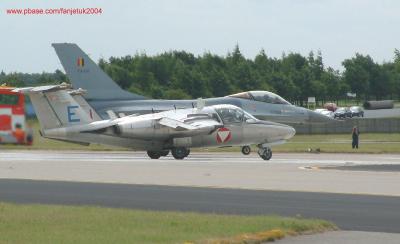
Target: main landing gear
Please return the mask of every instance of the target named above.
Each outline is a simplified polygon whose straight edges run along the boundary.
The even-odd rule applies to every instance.
[[[272,156],[272,152],[271,148],[267,147],[259,147],[258,153],[260,157],[264,160],[270,160]]]
[[[163,150],[161,151],[147,151],[147,155],[152,159],[158,159],[162,156],[167,156],[169,154],[169,150]]]
[[[172,154],[175,159],[182,159],[186,157],[190,154],[190,149],[183,147],[175,147],[177,148],[173,148],[171,151]],[[160,151],[147,151],[147,155],[152,159],[158,159],[163,156],[164,157],[168,155],[169,154],[169,150],[164,150]]]
[[[180,160],[186,157],[190,154],[190,149],[183,147],[176,147],[171,150],[171,152],[174,158]]]

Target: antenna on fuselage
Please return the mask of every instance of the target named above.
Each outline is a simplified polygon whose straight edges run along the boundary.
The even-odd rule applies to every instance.
[[[205,105],[205,101],[201,98],[198,98],[197,101],[197,108],[198,110],[202,110],[203,109]]]

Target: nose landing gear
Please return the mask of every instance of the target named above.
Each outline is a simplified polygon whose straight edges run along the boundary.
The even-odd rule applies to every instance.
[[[259,156],[264,160],[270,160],[272,157],[272,152],[271,148],[267,147],[260,147],[258,151]]]
[[[247,155],[249,155],[251,151],[251,150],[250,146],[243,146],[241,150],[242,152],[242,154]]]

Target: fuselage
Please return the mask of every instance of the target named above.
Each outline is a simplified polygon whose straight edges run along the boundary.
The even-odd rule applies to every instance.
[[[208,106],[222,104],[230,104],[239,107],[261,120],[283,123],[320,123],[330,121],[327,117],[313,112],[304,108],[295,106],[290,104],[273,104],[240,98],[228,97],[221,97],[217,98],[210,98],[204,99],[205,105]],[[159,100],[155,99],[141,100],[117,100],[117,98],[113,100],[88,100],[89,104],[97,111],[102,118],[108,118],[107,111],[111,110],[117,114],[122,114],[126,115],[137,114],[139,115],[170,110],[175,108],[179,109],[196,107],[197,100]]]
[[[201,147],[220,147],[249,145],[258,144],[272,145],[282,143],[294,136],[295,131],[292,127],[282,124],[258,120],[241,109],[230,105],[217,105],[206,107],[200,111],[196,108],[184,109],[175,109],[163,112],[134,116],[129,116],[116,119],[114,125],[103,131],[87,132],[78,127],[67,129],[58,129],[46,131],[45,136],[50,138],[91,143],[96,143],[100,142],[104,144],[128,147],[129,148],[151,150],[163,150],[178,147],[192,148]],[[189,130],[184,130],[180,131],[169,127],[160,125],[159,120],[163,118],[170,118],[182,121],[193,120],[190,124],[195,127],[197,123],[201,123],[204,118],[209,126],[203,130],[197,130],[193,132]],[[90,125],[84,125],[88,128],[107,121],[97,121]],[[211,126],[216,128],[209,132]],[[196,114],[200,116],[196,119]],[[201,117],[203,114],[208,116]]]

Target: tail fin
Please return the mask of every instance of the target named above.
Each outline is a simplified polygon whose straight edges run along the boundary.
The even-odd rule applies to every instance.
[[[88,94],[84,97],[90,99],[102,100],[117,99],[145,99],[145,97],[136,94],[130,93],[120,88],[97,64],[90,59],[88,55],[81,50],[76,44],[68,43],[54,43],[53,46],[61,62],[68,77],[74,88],[81,88],[87,90]]]
[[[98,116],[92,108],[88,105],[84,99],[78,103],[67,90],[67,85],[61,85],[34,87],[14,89],[28,94],[35,110],[41,126],[42,131],[44,130],[77,125],[87,124],[92,122],[98,120]],[[89,106],[85,108],[91,113],[86,112],[84,107],[81,106]],[[79,94],[75,94],[75,96],[80,96]],[[95,113],[94,117],[92,113]]]
[[[83,94],[86,94],[86,92],[81,90],[82,89],[80,89],[73,91],[69,92],[69,93],[72,97],[79,105],[84,111],[87,115],[88,114],[92,121],[96,121],[101,120],[101,118],[97,113],[88,103],[83,96]]]

